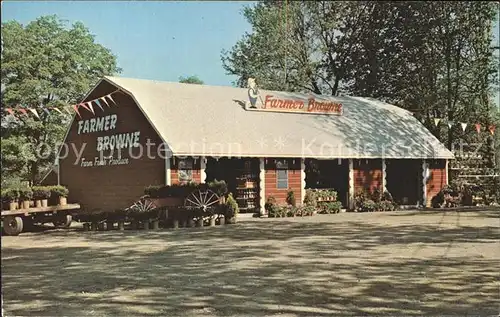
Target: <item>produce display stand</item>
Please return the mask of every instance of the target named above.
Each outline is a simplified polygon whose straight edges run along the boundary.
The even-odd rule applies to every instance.
[[[11,210],[2,210],[1,212],[3,231],[4,235],[19,235],[21,232],[26,231],[35,223],[43,223],[52,222],[57,227],[62,228],[66,228],[70,226],[72,219],[70,211],[80,209],[80,204],[68,204],[66,205],[61,205]]]

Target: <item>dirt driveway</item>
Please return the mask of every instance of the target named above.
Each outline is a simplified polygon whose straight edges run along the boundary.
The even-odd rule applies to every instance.
[[[500,212],[427,212],[423,213],[400,212],[396,213],[345,214],[283,219],[254,219],[223,227],[152,231],[116,232],[47,231],[2,238],[2,280],[4,307],[7,316],[153,316],[333,316],[377,314],[382,315],[463,315],[497,316],[500,308]]]

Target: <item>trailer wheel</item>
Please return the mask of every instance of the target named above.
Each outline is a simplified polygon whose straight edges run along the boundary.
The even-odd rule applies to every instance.
[[[72,216],[68,214],[69,215],[66,215],[58,216],[54,219],[53,224],[56,228],[69,228],[71,224],[72,220]]]
[[[21,217],[17,216],[6,216],[3,220],[3,229],[6,235],[13,236],[19,235],[23,230],[23,221]]]

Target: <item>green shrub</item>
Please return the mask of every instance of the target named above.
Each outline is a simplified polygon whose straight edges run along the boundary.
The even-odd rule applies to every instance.
[[[228,188],[226,182],[223,180],[219,181],[216,179],[213,181],[208,183],[208,187],[219,196],[224,196],[227,194],[228,190]]]
[[[339,213],[342,207],[342,206],[341,202],[335,201],[334,202],[330,202],[322,204],[323,209],[322,207],[321,213],[328,214]]]
[[[144,194],[151,198],[159,198],[159,193],[161,187],[162,189],[162,186],[156,185],[148,185],[144,190]]]
[[[385,201],[394,202],[393,196],[392,195],[389,191],[385,190],[383,193],[383,197],[382,200]]]
[[[445,195],[443,190],[440,190],[431,200],[431,206],[434,208],[441,208],[445,202]]]
[[[317,192],[317,197],[320,198],[326,199],[327,198],[333,198],[333,201],[336,201],[337,197],[337,193],[335,190],[329,189],[318,189]]]
[[[269,196],[266,201],[265,205],[265,209],[268,214],[268,217],[275,217],[279,216],[279,207],[276,202],[276,200],[273,196]]]
[[[294,190],[289,190],[291,191],[288,191],[286,199],[287,204],[288,204],[294,207],[296,206],[296,200],[295,195],[293,191]]]
[[[23,187],[18,189],[19,197],[20,200],[22,201],[31,200],[33,197],[33,191],[29,188],[28,188]]]
[[[68,189],[64,186],[60,185],[55,185],[57,186],[50,186],[50,193],[51,191],[50,197],[58,198],[61,197],[67,197],[69,193]]]
[[[51,192],[50,187],[46,186],[33,186],[32,188],[33,194],[33,198],[36,200],[42,200],[50,198],[51,194]]]
[[[377,211],[393,211],[395,210],[395,206],[394,203],[386,200],[384,200],[377,203],[375,204],[377,205],[376,207]]]
[[[2,201],[6,203],[14,202],[18,200],[19,198],[19,192],[17,188],[9,188],[5,189],[2,189],[1,192]]]
[[[226,201],[226,205],[232,206],[231,207],[233,211],[234,216],[237,216],[235,215],[239,214],[239,207],[237,203],[232,194],[233,193],[229,193]]]
[[[307,206],[311,206],[315,208],[317,207],[317,196],[316,192],[310,189],[306,189],[306,191],[304,199],[304,204]]]

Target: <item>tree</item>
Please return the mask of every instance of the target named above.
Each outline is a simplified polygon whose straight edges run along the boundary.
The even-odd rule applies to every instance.
[[[203,85],[204,83],[203,81],[196,76],[182,77],[182,75],[179,79],[179,81],[180,83],[195,84]]]
[[[1,81],[4,86],[2,101],[2,109],[19,105],[26,105],[37,108],[40,119],[33,116],[19,118],[13,121],[11,117],[2,117],[2,178],[17,177],[36,183],[55,158],[57,146],[62,140],[68,121],[59,115],[50,115],[40,110],[46,107],[78,103],[90,89],[103,75],[112,75],[120,71],[116,59],[110,50],[95,42],[94,37],[80,21],[68,28],[65,22],[54,16],[43,16],[24,26],[16,21],[2,22]],[[40,156],[37,150],[43,143],[45,155]]]

